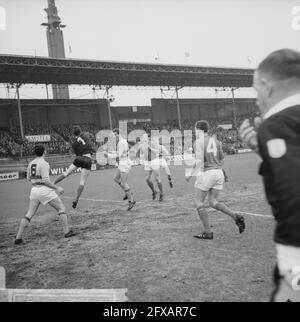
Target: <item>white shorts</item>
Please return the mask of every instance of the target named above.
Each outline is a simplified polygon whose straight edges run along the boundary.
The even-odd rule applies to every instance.
[[[160,166],[163,168],[167,168],[168,166],[167,162],[165,158],[160,158]]]
[[[146,171],[159,170],[160,168],[161,161],[160,158],[156,158],[150,161],[144,161],[144,170]]]
[[[40,201],[43,205],[45,205],[54,199],[58,197],[57,193],[52,189],[46,186],[40,185],[41,186],[36,186],[32,187],[30,194],[30,200],[36,200]]]
[[[126,159],[127,160],[120,160],[119,162],[118,169],[121,170],[119,171],[123,173],[127,173],[131,170],[132,164],[132,162],[131,161]]]
[[[208,191],[211,189],[221,190],[223,189],[224,181],[224,175],[222,169],[212,169],[200,173],[197,177],[195,183],[195,188],[199,189],[203,191]]]

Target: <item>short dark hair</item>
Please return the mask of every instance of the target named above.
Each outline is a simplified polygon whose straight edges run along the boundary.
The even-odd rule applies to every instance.
[[[269,74],[278,80],[284,80],[294,78],[300,81],[300,52],[290,49],[282,49],[273,52],[266,57],[259,65],[257,69],[258,72]]]
[[[45,150],[45,147],[42,145],[36,145],[34,149],[35,154],[39,157],[40,157],[44,154]]]
[[[209,125],[208,121],[204,120],[200,120],[196,122],[195,125],[195,131],[196,129],[204,131],[206,134],[209,130]]]
[[[77,126],[74,126],[73,130],[73,134],[77,136],[79,136],[81,134],[81,130],[80,126],[76,125]]]

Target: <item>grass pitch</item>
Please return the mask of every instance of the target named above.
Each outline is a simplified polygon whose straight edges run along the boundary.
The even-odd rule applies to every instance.
[[[7,274],[7,288],[128,288],[127,296],[132,301],[269,301],[272,284],[271,277],[275,259],[275,251],[272,239],[274,224],[269,208],[265,201],[261,179],[257,174],[259,159],[253,154],[227,156],[225,164],[230,180],[221,195],[221,200],[231,207],[245,213],[247,229],[241,236],[230,218],[218,212],[209,210],[210,217],[215,237],[213,241],[202,241],[192,237],[203,230],[193,205],[193,183],[184,182],[184,167],[172,166],[174,189],[169,188],[164,173],[165,202],[151,201],[151,193],[145,182],[142,166],[136,167],[131,171],[129,182],[138,202],[135,208],[130,212],[126,211],[127,203],[122,201],[123,194],[118,186],[112,180],[114,170],[107,170],[92,172],[77,210],[71,209],[71,202],[76,190],[79,178],[77,173],[61,183],[65,190],[64,199],[70,218],[71,226],[80,234],[72,239],[63,239],[62,229],[54,211],[49,207],[41,207],[24,235],[25,245],[15,246],[13,242],[20,218],[26,213],[30,186],[25,180],[0,183],[1,212],[0,217],[0,265],[5,267]]]

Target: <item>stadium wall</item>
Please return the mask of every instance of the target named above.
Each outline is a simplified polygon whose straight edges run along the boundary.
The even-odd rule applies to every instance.
[[[127,120],[128,121],[140,121],[144,122],[146,120],[151,120],[151,107],[149,106],[116,106],[118,107],[114,107],[114,115],[115,113],[116,124],[118,124],[120,120],[121,121]]]
[[[232,99],[180,99],[179,101],[181,112],[182,120],[215,119],[232,121],[233,118]],[[176,99],[157,99],[153,98],[151,101],[151,119],[154,124],[160,124],[178,120],[177,111],[177,103]],[[252,98],[237,98],[235,101],[237,117],[240,117],[251,114],[258,111],[256,104],[256,99]]]

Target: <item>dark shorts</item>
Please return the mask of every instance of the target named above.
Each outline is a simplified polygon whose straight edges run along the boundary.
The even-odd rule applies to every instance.
[[[84,156],[80,156],[76,157],[76,158],[73,163],[76,167],[81,168],[88,169],[86,170],[91,170],[92,163],[92,159],[88,157]]]

